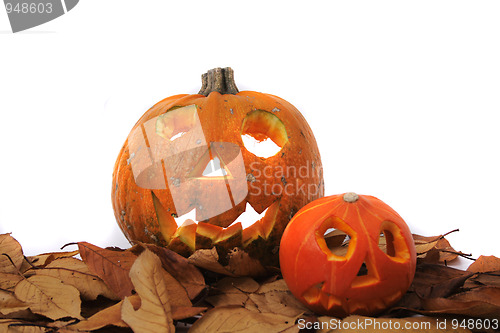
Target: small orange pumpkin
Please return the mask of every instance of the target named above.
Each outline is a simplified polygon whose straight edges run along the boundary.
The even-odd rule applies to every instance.
[[[339,317],[343,317],[350,314],[373,315],[396,303],[404,294],[412,282],[416,266],[416,251],[410,230],[401,217],[390,207],[377,198],[350,192],[342,195],[335,195],[318,199],[302,208],[289,223],[282,237],[280,249],[280,263],[283,277],[292,293],[303,303],[317,313]]]
[[[249,91],[238,92],[230,68],[217,68],[202,76],[203,84],[200,94],[171,96],[157,103],[142,116],[131,131],[117,158],[113,174],[112,199],[115,216],[123,232],[131,242],[150,242],[165,246],[186,256],[198,249],[216,247],[221,254],[239,246],[266,265],[278,265],[278,248],[281,235],[292,216],[308,202],[323,196],[324,190],[321,160],[314,136],[305,119],[296,108],[286,101],[273,95]],[[244,141],[247,137],[257,143],[270,142],[278,149],[269,155],[255,153]],[[241,214],[249,210],[265,215],[246,227],[241,224]]]

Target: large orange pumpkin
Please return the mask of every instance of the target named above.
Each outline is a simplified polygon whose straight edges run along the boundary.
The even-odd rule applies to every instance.
[[[339,317],[343,317],[350,314],[373,315],[382,311],[396,302],[402,297],[412,282],[416,266],[416,251],[410,230],[401,217],[390,207],[375,197],[347,193],[321,198],[307,205],[300,210],[289,223],[282,237],[280,251],[280,263],[283,276],[291,292],[308,307],[318,313]]]
[[[238,247],[245,249],[252,257],[260,259],[264,264],[277,265],[279,241],[286,225],[295,213],[308,202],[323,196],[324,190],[321,159],[313,133],[301,113],[287,101],[272,95],[250,91],[238,92],[233,80],[233,71],[229,68],[216,68],[203,76],[203,87],[199,94],[171,96],[157,103],[144,114],[132,129],[118,156],[113,173],[112,200],[116,219],[129,241],[151,242],[170,248],[186,256],[197,249],[216,247],[220,253]],[[276,149],[271,156],[251,152],[251,147],[244,143],[245,138],[260,142],[272,142]],[[251,225],[241,226],[241,215],[247,210],[253,210],[258,214],[266,213]]]

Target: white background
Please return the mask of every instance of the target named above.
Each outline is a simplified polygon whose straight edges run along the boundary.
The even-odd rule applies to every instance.
[[[0,233],[12,232],[28,255],[57,250],[66,243],[85,240],[101,246],[129,246],[115,223],[111,205],[111,174],[116,157],[129,131],[145,110],[160,99],[179,93],[196,93],[200,85],[200,75],[210,68],[232,66],[239,90],[253,90],[275,94],[291,102],[303,113],[316,135],[323,162],[327,195],[353,191],[378,197],[398,211],[415,233],[431,236],[459,228],[460,232],[447,236],[455,248],[474,255],[500,255],[499,237],[500,169],[499,147],[500,75],[500,1],[301,1],[165,1],[83,0],[69,13],[53,21],[21,33],[12,34],[5,11],[0,12]],[[458,266],[465,267],[470,263],[463,259]]]

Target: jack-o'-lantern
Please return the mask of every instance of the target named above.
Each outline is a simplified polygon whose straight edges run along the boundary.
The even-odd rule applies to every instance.
[[[144,114],[133,128],[120,152],[113,171],[112,201],[116,219],[129,241],[152,242],[169,248],[183,255],[188,255],[198,249],[217,247],[220,253],[239,247],[266,265],[277,265],[279,242],[285,227],[294,214],[308,202],[323,196],[324,188],[321,159],[313,133],[301,113],[291,104],[276,96],[250,91],[239,92],[234,83],[233,72],[230,68],[217,68],[202,76],[203,85],[199,94],[171,96],[157,103]],[[256,220],[244,222],[244,216],[251,210]],[[270,145],[271,149],[258,150],[260,145]]]
[[[390,207],[375,197],[350,193],[325,197],[314,201],[302,208],[289,223],[282,237],[280,249],[280,264],[283,276],[290,290],[298,299],[315,312],[332,316],[341,317],[351,314],[374,315],[394,304],[401,298],[412,283],[416,266],[416,252],[411,232],[402,218]]]

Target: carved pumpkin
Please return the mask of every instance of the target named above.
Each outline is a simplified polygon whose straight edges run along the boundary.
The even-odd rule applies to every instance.
[[[188,255],[197,249],[216,247],[221,254],[238,246],[267,265],[277,265],[279,241],[286,225],[295,213],[308,202],[323,196],[324,190],[321,160],[313,133],[304,118],[296,108],[281,98],[267,94],[249,91],[239,92],[234,83],[232,70],[217,68],[202,76],[203,86],[199,94],[171,96],[157,103],[142,116],[131,131],[119,154],[113,173],[112,198],[115,216],[123,232],[130,241],[150,242],[165,246],[183,255]],[[271,143],[276,150],[271,153],[251,152],[254,148],[243,141],[250,138],[256,144]],[[242,226],[242,215],[247,210],[263,216]]]
[[[290,290],[298,299],[315,312],[332,316],[343,317],[350,314],[373,315],[382,311],[396,302],[402,297],[412,282],[416,266],[416,252],[410,230],[401,217],[390,207],[375,197],[347,193],[322,198],[310,203],[301,209],[289,223],[282,237],[280,249],[280,263],[283,276]]]

